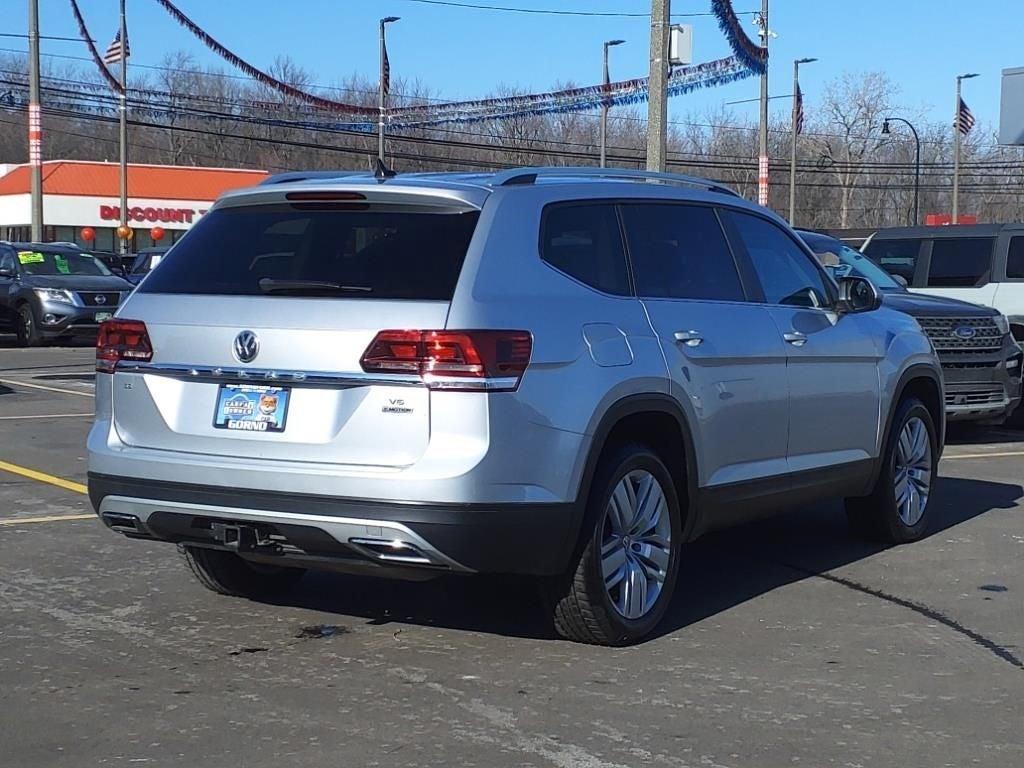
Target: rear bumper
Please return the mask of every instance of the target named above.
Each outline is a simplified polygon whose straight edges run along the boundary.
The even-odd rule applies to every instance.
[[[87,486],[93,507],[109,528],[133,537],[230,549],[217,535],[211,523],[250,526],[282,545],[272,557],[313,565],[373,564],[393,570],[506,573],[551,576],[563,570],[575,544],[576,504],[426,504],[387,502],[173,483],[90,473]]]

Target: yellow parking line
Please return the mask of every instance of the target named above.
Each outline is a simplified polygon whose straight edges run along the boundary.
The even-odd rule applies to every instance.
[[[0,526],[12,526],[24,524],[31,524],[52,522],[77,520],[96,519],[96,515],[92,514],[72,514],[68,515],[61,515],[37,517],[6,519],[0,520]]]
[[[59,487],[74,492],[82,494],[87,494],[88,490],[85,485],[17,465],[2,461],[0,461],[0,470]]]
[[[1014,451],[1010,452],[973,453],[965,454],[952,455],[946,454],[942,456],[943,460],[950,459],[968,459],[991,458],[1024,456],[1024,451]]]
[[[94,394],[90,392],[85,392],[41,385],[14,380],[0,379],[0,383],[9,385],[22,387],[78,396],[83,397],[94,398]]]
[[[0,421],[9,420],[30,420],[53,419],[79,417],[93,417],[94,413],[66,413],[62,414],[27,415],[0,416]]]

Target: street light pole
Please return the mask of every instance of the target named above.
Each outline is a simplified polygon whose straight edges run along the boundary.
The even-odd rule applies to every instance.
[[[389,16],[381,19],[379,23],[379,59],[380,63],[379,96],[378,147],[378,160],[383,165],[385,156],[385,130],[387,103],[390,87],[390,68],[386,49],[385,28],[387,24],[399,21],[400,17]]]
[[[667,88],[669,41],[670,0],[652,0],[651,24],[649,87],[647,131],[647,159],[646,166],[649,171],[664,172],[666,168],[667,136]]]
[[[119,30],[120,46],[120,77],[119,128],[120,164],[119,170],[120,206],[119,228],[123,232],[127,232],[128,212],[128,153],[127,108],[126,94],[127,88],[127,36],[125,7],[127,0],[120,0],[120,26]],[[119,250],[122,260],[127,256],[129,245],[129,239],[122,236]]]
[[[802,58],[794,61],[793,97],[791,121],[791,152],[790,175],[789,204],[789,220],[791,226],[795,226],[796,192],[797,144],[797,139],[800,128],[800,112],[802,108],[799,81],[799,68],[801,64],[817,62],[817,58]]]
[[[760,84],[761,89],[760,101],[759,146],[758,181],[758,201],[760,205],[767,206],[769,201],[769,176],[768,131],[769,109],[768,57],[765,55],[764,69],[761,75]],[[768,19],[768,0],[762,0],[760,16],[758,22],[761,27],[761,34],[763,46],[767,52],[769,41],[770,31]]]
[[[954,118],[954,165],[952,211],[952,224],[959,224],[959,183],[962,141],[961,124],[961,107],[962,80],[978,77],[978,73],[968,73],[956,76],[956,98]]]
[[[29,0],[28,34],[29,50],[28,64],[29,72],[29,90],[28,137],[31,184],[31,241],[40,242],[43,238],[43,196],[41,158],[42,129],[41,124],[40,89],[40,70],[38,0]]]
[[[883,123],[882,134],[890,134],[890,122],[895,121],[901,122],[909,128],[915,140],[915,174],[914,191],[913,220],[910,226],[916,226],[920,224],[920,187],[921,165],[921,143],[918,132],[911,122],[905,119],[897,117],[886,117]]]
[[[609,48],[623,44],[626,41],[619,39],[604,42],[603,47],[603,79],[604,91],[602,103],[600,126],[600,168],[606,168],[606,162],[607,125],[608,121],[609,105],[607,96],[607,92],[610,84],[609,63]]]

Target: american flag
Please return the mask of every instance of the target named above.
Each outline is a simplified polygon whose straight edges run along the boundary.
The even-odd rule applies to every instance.
[[[802,134],[804,126],[804,106],[802,90],[799,85],[797,85],[794,102],[795,128],[796,135]]]
[[[383,46],[383,53],[381,79],[381,89],[385,97],[389,96],[390,88],[390,65],[385,42]]]
[[[108,65],[117,63],[121,61],[121,38],[120,31],[118,31],[103,57],[103,61]],[[126,59],[131,55],[129,41],[126,34],[124,45],[124,53]]]
[[[971,131],[975,124],[976,120],[972,113],[962,98],[960,98],[958,114],[956,125],[962,134],[966,135]]]

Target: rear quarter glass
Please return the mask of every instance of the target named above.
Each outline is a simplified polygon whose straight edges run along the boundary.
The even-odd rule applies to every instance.
[[[346,287],[340,294],[349,299],[451,300],[480,213],[476,212],[423,212],[377,209],[361,210],[341,205],[276,204],[215,209],[204,217],[139,288],[140,293],[235,295],[265,295],[260,280],[314,282]],[[279,291],[275,296],[296,295]]]

